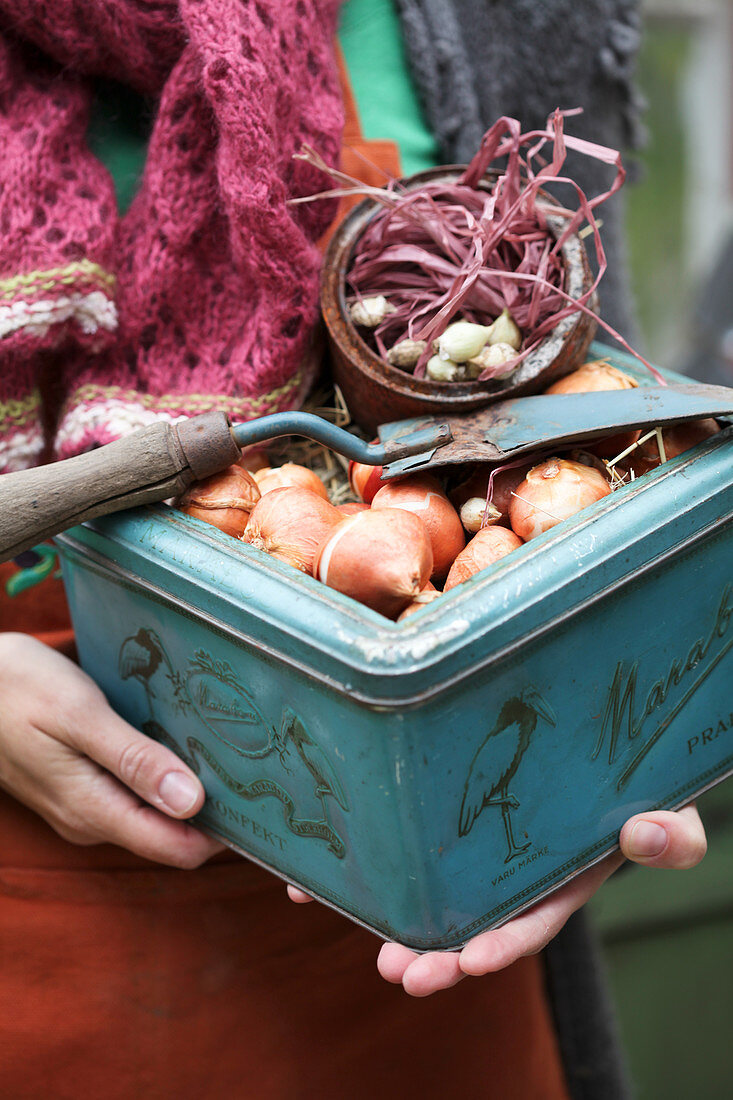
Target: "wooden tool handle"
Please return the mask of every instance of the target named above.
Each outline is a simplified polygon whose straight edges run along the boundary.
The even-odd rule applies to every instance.
[[[124,438],[74,458],[0,477],[0,561],[5,561],[59,532],[88,519],[120,510],[177,496],[194,480],[200,480],[239,460],[240,451],[231,434],[228,418],[222,413],[206,413],[174,425],[157,422]]]

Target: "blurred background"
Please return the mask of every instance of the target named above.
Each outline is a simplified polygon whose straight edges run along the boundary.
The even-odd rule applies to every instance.
[[[716,373],[716,380],[733,384],[733,97],[731,62],[733,55],[733,4],[728,0],[643,0],[644,36],[637,81],[647,102],[646,123],[648,134],[646,147],[637,157],[638,184],[628,188],[629,244],[635,294],[646,353],[654,361],[685,373]]]
[[[704,380],[733,386],[733,6],[730,0],[644,0],[645,32],[637,79],[646,100],[647,147],[637,157],[638,182],[627,190],[630,258],[644,352],[653,362]],[[733,1094],[733,981],[733,779],[703,795],[698,804],[708,832],[709,854],[693,872],[651,872],[633,866],[611,879],[590,905],[600,932],[637,1100],[725,1100]],[[656,629],[669,629],[661,620]]]

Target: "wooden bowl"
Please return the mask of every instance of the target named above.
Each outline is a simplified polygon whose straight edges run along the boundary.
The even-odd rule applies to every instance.
[[[346,280],[355,246],[370,220],[384,208],[368,198],[349,213],[332,237],[325,255],[321,286],[321,308],[327,331],[334,378],[342,392],[354,421],[372,435],[381,423],[427,415],[470,412],[504,398],[539,392],[583,362],[596,329],[595,318],[580,310],[561,320],[555,328],[508,378],[483,381],[440,382],[419,378],[384,361],[369,347],[349,318],[346,303]],[[566,270],[566,290],[574,298],[580,297],[593,283],[585,249],[579,237],[573,236],[566,241],[561,251]],[[406,189],[414,189],[425,182],[454,181],[465,168],[457,165],[431,169],[402,181]],[[548,218],[551,229],[559,231],[562,222],[558,219],[556,225]],[[485,186],[490,187],[497,173],[489,173]],[[588,304],[597,309],[595,298]]]

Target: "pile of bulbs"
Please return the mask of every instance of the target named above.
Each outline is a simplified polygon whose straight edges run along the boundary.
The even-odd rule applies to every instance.
[[[293,463],[251,470],[238,465],[192,486],[177,503],[178,508],[271,555],[391,619],[404,618],[569,517],[611,493],[613,488],[685,451],[720,429],[712,419],[642,434],[636,430],[595,442],[579,455],[546,458],[537,463],[513,463],[492,472],[488,466],[475,467],[464,480],[448,492],[434,475],[418,474],[383,482],[381,468],[351,462],[348,481],[359,502],[335,506],[329,501],[326,487],[314,471]],[[635,387],[636,380],[603,361],[587,363],[549,388],[551,394]]]
[[[428,379],[439,382],[470,381],[488,377],[499,377],[511,372],[518,363],[518,354],[522,345],[522,334],[507,308],[490,325],[484,325],[466,320],[459,320],[447,326],[443,332],[432,344],[432,355],[427,357],[427,341],[404,338],[385,352],[387,363],[413,373],[421,360],[426,359],[425,374]],[[349,307],[349,314],[353,323],[362,328],[372,329],[380,325],[394,308],[385,296],[378,296],[354,300]]]

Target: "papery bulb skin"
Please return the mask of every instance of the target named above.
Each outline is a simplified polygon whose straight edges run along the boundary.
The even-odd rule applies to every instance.
[[[240,538],[247,525],[250,514],[260,498],[260,492],[253,475],[237,464],[233,464],[223,471],[190,486],[176,503],[176,507],[186,514],[215,526],[235,538]]]
[[[499,510],[501,518],[497,522],[508,524],[508,514],[513,492],[524,479],[531,468],[532,463],[523,463],[519,465],[499,469],[494,476],[492,486],[491,504]],[[486,467],[477,467],[467,480],[458,485],[450,494],[451,501],[459,511],[467,500],[474,497],[487,498],[490,469]]]
[[[545,392],[551,394],[620,390],[638,387],[638,382],[631,376],[603,360],[595,360],[583,364],[575,370],[553,383]]]
[[[665,462],[676,457],[700,443],[718,433],[721,429],[713,418],[686,422],[663,429],[662,434]],[[633,467],[637,476],[662,464],[657,438],[656,434],[629,454],[623,462]]]
[[[304,466],[293,463],[285,463],[281,466],[266,468],[255,472],[254,476],[260,490],[261,496],[277,488],[288,487],[300,487],[309,489],[327,500],[328,494],[326,487],[315,472]]]
[[[395,307],[382,295],[377,295],[354,301],[349,308],[349,315],[353,324],[368,328],[375,328],[390,314],[395,312]]]
[[[493,344],[489,344],[475,357],[468,361],[467,366],[470,378],[493,377],[501,377],[515,369],[518,352],[510,343],[502,342]]]
[[[257,472],[266,468],[270,468],[269,462],[266,451],[263,445],[259,444],[254,444],[243,448],[240,459],[237,464],[253,475]]]
[[[479,354],[489,339],[491,332],[491,327],[465,321],[458,321],[450,324],[438,338],[438,355],[441,360],[457,363],[463,363]]]
[[[461,506],[459,514],[464,530],[472,535],[478,532],[481,528],[494,525],[502,520],[502,514],[493,504],[489,503],[482,497],[471,497]]]
[[[306,488],[287,487],[275,488],[263,495],[253,511],[243,536],[244,542],[269,554],[303,572],[311,573],[316,551],[328,532],[344,519],[335,507],[316,493]]]
[[[342,520],[341,524],[327,535],[317,552],[314,564],[314,576],[325,584],[390,618],[395,618],[427,585],[432,569],[432,552],[427,531],[421,520],[411,512],[400,509],[369,509]]]
[[[423,589],[418,595],[401,613],[398,617],[398,621],[403,621],[415,612],[442,596],[441,592],[432,587]]]
[[[512,530],[525,542],[538,536],[611,492],[610,484],[601,472],[592,467],[559,458],[551,458],[532,468],[525,479],[516,490],[509,509]]]
[[[385,483],[381,478],[383,470],[382,466],[373,466],[351,460],[349,464],[348,477],[352,491],[366,504],[370,504],[376,494]]]
[[[465,545],[466,538],[459,515],[442,489],[439,481],[432,476],[423,474],[403,478],[387,483],[375,496],[372,502],[372,509],[399,508],[412,512],[422,520],[429,534],[433,555],[433,579],[443,580],[455,558]]]
[[[452,564],[444,586],[444,593],[469,579],[474,575],[490,566],[523,545],[523,540],[512,531],[504,527],[494,526],[480,529]]]
[[[433,381],[442,382],[451,382],[464,379],[465,374],[465,368],[461,365],[452,360],[442,358],[438,355],[434,355],[428,361],[426,365],[426,377]]]
[[[522,340],[522,333],[506,307],[490,327],[490,333],[488,341],[490,345],[502,343],[507,344],[517,352],[521,348]]]
[[[408,338],[402,340],[387,351],[386,359],[389,364],[411,372],[417,364],[427,345],[424,340],[413,340]]]

